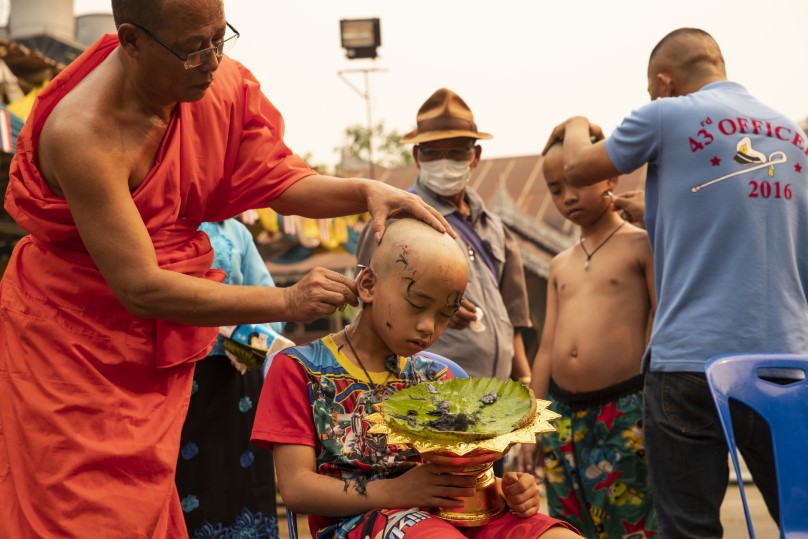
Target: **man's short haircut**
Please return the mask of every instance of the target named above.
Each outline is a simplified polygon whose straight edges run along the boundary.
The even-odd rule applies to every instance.
[[[162,11],[164,0],[111,0],[114,22],[117,27],[124,23],[136,23],[145,27],[152,31],[156,31],[161,27],[162,17]]]
[[[719,48],[717,43],[713,37],[707,32],[697,28],[684,27],[672,31],[662,38],[652,50],[649,59],[649,64],[663,47],[676,39],[680,37],[697,37],[705,39],[715,44],[716,49]]]
[[[683,79],[693,79],[707,74],[716,73],[725,74],[725,62],[719,46],[713,37],[705,31],[697,28],[684,27],[671,32],[661,39],[651,52],[649,59],[649,69],[656,57],[660,55],[660,61],[669,68],[674,70]]]

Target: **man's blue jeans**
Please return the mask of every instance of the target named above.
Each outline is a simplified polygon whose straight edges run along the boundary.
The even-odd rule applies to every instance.
[[[715,406],[704,374],[683,372],[648,372],[645,378],[643,420],[649,474],[660,537],[666,539],[720,538],[724,534],[720,519],[720,509],[728,484],[728,449]],[[747,407],[731,401],[731,409],[737,445],[755,482],[762,494],[772,517],[778,522],[776,479],[768,424],[757,414]]]

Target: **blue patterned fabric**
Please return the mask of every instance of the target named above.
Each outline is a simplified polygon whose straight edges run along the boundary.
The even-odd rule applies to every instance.
[[[191,539],[270,539],[280,537],[276,518],[272,516],[266,517],[259,512],[254,514],[245,507],[232,525],[226,526],[221,523],[214,524],[206,522],[191,535]]]
[[[235,219],[214,223],[203,223],[199,228],[208,235],[214,252],[214,260],[212,268],[224,270],[226,274],[224,283],[229,284],[259,286],[275,286],[274,282],[255,246],[253,238],[249,230],[241,223]],[[209,355],[225,355],[224,349],[222,345],[223,339],[221,335]],[[270,325],[276,332],[281,333],[285,324],[281,322],[275,322]]]
[[[271,452],[255,448],[248,442],[263,379],[260,371],[247,371],[243,376],[225,356],[220,339],[209,356],[196,364],[195,373],[188,413],[183,428],[176,474],[176,482],[185,521],[190,536],[194,538],[262,538],[273,539],[278,538],[273,461]],[[200,227],[209,237],[214,250],[214,268],[226,271],[225,284],[275,286],[247,228],[234,219],[219,223],[205,223]],[[275,322],[272,328],[280,333],[284,325]]]

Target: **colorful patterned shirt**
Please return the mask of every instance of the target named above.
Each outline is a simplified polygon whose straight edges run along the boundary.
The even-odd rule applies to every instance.
[[[352,363],[335,344],[331,335],[317,341],[285,350],[274,357],[258,405],[252,435],[252,442],[270,449],[276,444],[308,445],[314,448],[318,473],[344,480],[346,488],[355,488],[362,493],[368,481],[399,476],[421,460],[414,450],[387,444],[385,435],[367,435],[368,425],[364,417],[374,412],[372,406],[397,391],[424,381],[448,379],[453,377],[446,366],[424,356],[399,357],[396,365],[383,372],[369,372],[372,384],[363,370]],[[311,515],[309,519],[311,530],[318,530],[317,537],[333,537],[336,532],[349,530],[362,515],[340,519]]]

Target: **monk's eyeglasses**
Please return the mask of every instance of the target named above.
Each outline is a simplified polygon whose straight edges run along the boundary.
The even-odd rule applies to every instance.
[[[214,53],[219,61],[223,54],[230,51],[236,43],[241,34],[228,22],[225,22],[227,26],[234,34],[226,38],[214,46],[198,50],[187,55],[182,54],[161,40],[152,32],[146,28],[133,22],[130,23],[144,32],[153,40],[162,46],[183,62],[185,69],[193,69],[203,64],[208,54]]]

